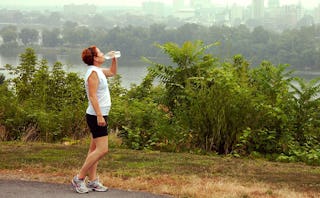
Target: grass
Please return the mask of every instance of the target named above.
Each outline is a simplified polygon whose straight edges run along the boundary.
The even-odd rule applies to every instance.
[[[320,167],[310,166],[300,163],[284,163],[272,162],[261,159],[241,159],[229,157],[198,155],[187,153],[170,153],[154,151],[138,151],[111,147],[108,155],[100,161],[98,171],[101,179],[109,187],[129,190],[146,191],[158,194],[164,194],[176,197],[288,197],[320,197]],[[1,142],[0,147],[0,170],[0,179],[21,179],[60,183],[69,183],[72,176],[76,174],[85,159],[89,143],[86,140],[73,145],[38,143],[6,142]]]

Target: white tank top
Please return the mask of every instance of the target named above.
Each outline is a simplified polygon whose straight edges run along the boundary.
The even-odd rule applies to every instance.
[[[89,100],[88,103],[88,109],[87,107],[86,113],[92,115],[96,115],[96,113],[89,98],[89,92],[88,83],[88,79],[92,72],[94,71],[97,73],[99,80],[99,82],[97,92],[98,103],[102,114],[104,116],[108,115],[111,107],[111,99],[109,90],[108,86],[108,82],[106,77],[100,68],[95,66],[88,66],[88,69],[85,76],[85,83],[86,93]]]

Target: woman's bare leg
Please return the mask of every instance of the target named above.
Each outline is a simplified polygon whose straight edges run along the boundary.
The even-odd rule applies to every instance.
[[[78,178],[83,179],[85,178],[87,174],[89,175],[89,179],[92,180],[96,179],[96,171],[98,163],[99,160],[108,153],[108,136],[104,136],[102,137],[91,139],[91,141],[88,154],[86,159],[78,175]]]

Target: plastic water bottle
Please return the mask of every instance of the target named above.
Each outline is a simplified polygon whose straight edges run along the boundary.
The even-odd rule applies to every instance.
[[[114,57],[119,58],[121,56],[121,52],[119,51],[114,51]],[[105,56],[104,55],[105,59],[109,59],[113,58],[113,56],[111,52],[109,54],[108,52]]]

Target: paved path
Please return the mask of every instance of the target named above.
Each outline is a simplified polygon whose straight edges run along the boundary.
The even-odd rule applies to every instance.
[[[42,197],[49,198],[80,198],[78,197],[85,198],[117,198],[166,198],[170,196],[155,195],[150,193],[138,192],[118,190],[116,189],[111,189],[107,192],[90,192],[86,194],[80,194],[76,193],[72,190],[71,185],[61,184],[57,184],[34,182],[27,181],[9,180],[0,180],[0,198],[44,198]]]

